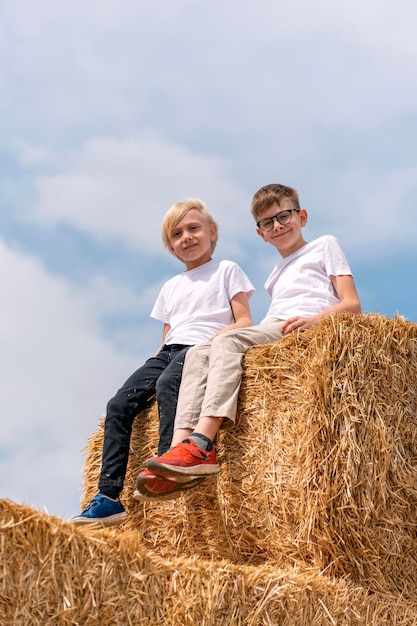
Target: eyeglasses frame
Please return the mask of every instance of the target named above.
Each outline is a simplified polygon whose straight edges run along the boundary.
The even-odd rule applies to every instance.
[[[298,208],[293,208],[291,209],[285,209],[273,216],[263,218],[256,223],[258,228],[259,228],[264,232],[271,232],[274,228],[274,219],[281,225],[286,225],[291,221],[293,211],[298,212],[302,209]],[[271,228],[267,229],[263,228],[260,223],[266,220],[272,220],[272,224]],[[284,213],[289,214],[289,219],[283,218],[287,221],[282,221],[279,216]]]

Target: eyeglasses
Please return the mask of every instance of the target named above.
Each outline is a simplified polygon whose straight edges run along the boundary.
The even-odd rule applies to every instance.
[[[273,230],[274,226],[274,220],[276,220],[279,224],[284,225],[288,224],[292,218],[292,214],[295,210],[297,212],[301,210],[297,208],[297,209],[293,208],[295,209],[284,210],[273,216],[261,219],[257,222],[257,226],[262,230],[266,232]]]

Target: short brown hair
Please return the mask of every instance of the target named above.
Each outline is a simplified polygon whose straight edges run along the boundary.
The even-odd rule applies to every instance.
[[[279,184],[270,184],[263,187],[256,192],[251,203],[251,212],[256,221],[258,220],[265,210],[275,203],[279,206],[282,199],[287,198],[291,200],[294,204],[294,208],[299,209],[300,207],[298,193],[296,189]]]
[[[209,225],[214,225],[216,229],[216,236],[214,240],[211,244],[211,252],[213,253],[217,243],[218,233],[218,226],[214,219],[209,212],[204,202],[201,200],[193,198],[189,198],[185,201],[177,202],[176,204],[172,205],[165,215],[162,224],[162,238],[164,247],[171,251],[170,236],[173,230],[177,225],[185,216],[190,210],[194,209],[200,212]]]

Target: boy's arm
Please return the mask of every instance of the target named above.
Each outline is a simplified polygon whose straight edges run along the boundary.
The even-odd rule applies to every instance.
[[[170,326],[170,325],[165,323],[164,326],[163,331],[161,344],[154,356],[156,356],[160,351],[165,342],[165,339],[171,327]]]
[[[290,318],[283,323],[282,328],[282,332],[286,335],[296,331],[301,332],[308,329],[311,329],[318,325],[322,319],[330,315],[346,312],[361,313],[361,306],[360,301],[352,275],[341,275],[339,276],[330,276],[331,280],[336,293],[340,301],[335,305],[311,317],[306,318],[297,316]]]
[[[254,324],[251,315],[248,296],[246,292],[239,292],[232,298],[230,303],[233,315],[235,320],[234,324],[226,326],[220,331],[211,337],[209,341],[215,337],[227,331],[237,328],[241,328],[251,326]]]

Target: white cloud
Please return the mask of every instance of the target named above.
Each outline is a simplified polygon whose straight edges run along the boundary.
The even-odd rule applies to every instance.
[[[363,167],[359,168],[344,169],[333,175],[326,190],[327,202],[325,209],[312,207],[310,212],[311,222],[310,227],[315,236],[321,233],[317,231],[316,218],[319,217],[319,229],[325,222],[327,231],[339,236],[346,247],[355,250],[356,259],[378,258],[385,259],[407,249],[414,250],[415,244],[415,226],[417,217],[414,204],[409,200],[417,194],[417,165],[413,167],[399,169],[393,168],[384,176]],[[329,196],[334,199],[333,204],[329,205]],[[404,228],[404,223],[410,227]]]
[[[417,4],[403,0],[394,4],[387,1],[336,3],[326,0],[296,3],[246,2],[236,3],[215,1],[198,5],[190,1],[156,3],[74,2],[65,6],[49,1],[33,3],[23,0],[3,9],[3,55],[9,60],[2,65],[4,92],[16,96],[5,100],[5,110],[25,125],[36,119],[42,132],[50,133],[55,126],[70,138],[75,126],[91,125],[102,130],[114,125],[122,132],[133,126],[140,130],[144,119],[156,128],[160,109],[165,111],[164,120],[158,121],[185,136],[199,127],[239,136],[242,132],[270,132],[281,118],[296,133],[311,124],[346,125],[358,128],[377,123],[397,111],[408,111],[417,105],[417,94],[412,79],[417,59],[417,43],[413,29],[417,16]]]
[[[88,233],[100,239],[122,238],[129,246],[155,253],[162,251],[160,232],[163,215],[174,202],[190,197],[201,197],[208,205],[212,213],[221,223],[222,232],[234,232],[234,245],[227,244],[232,255],[239,247],[239,234],[246,231],[251,218],[248,213],[249,199],[233,181],[230,172],[230,166],[225,160],[195,153],[183,146],[173,144],[157,139],[134,139],[122,140],[99,138],[87,140],[81,148],[66,154],[50,154],[44,163],[49,169],[54,169],[55,173],[35,177],[34,183],[37,193],[37,201],[32,205],[26,207],[26,219],[34,220],[50,227],[63,223]],[[23,163],[42,153],[41,149],[20,145]]]
[[[146,254],[163,254],[160,235],[160,227],[164,213],[173,202],[191,196],[202,197],[220,223],[221,231],[217,255],[238,258],[251,243],[255,245],[254,225],[249,210],[251,196],[232,180],[231,165],[227,161],[201,154],[194,154],[185,147],[168,143],[161,140],[148,138],[134,140],[96,139],[88,140],[80,149],[69,154],[55,155],[49,154],[46,163],[49,168],[55,167],[56,173],[36,177],[34,183],[38,193],[36,202],[30,208],[25,218],[50,227],[63,223],[88,233],[93,237],[108,241],[117,238],[130,247],[140,249]],[[389,240],[391,250],[414,245],[413,229],[393,229],[390,220],[382,217],[397,211],[412,224],[416,219],[414,207],[408,198],[417,192],[417,165],[399,168],[395,165],[384,175],[362,164],[335,170],[326,181],[326,191],[323,196],[322,181],[314,181],[315,195],[309,228],[314,236],[321,234],[324,223],[326,231],[342,236],[346,245],[362,249],[362,255],[385,255],[385,242]],[[31,146],[23,148],[23,161],[27,161],[27,155],[42,153]],[[291,147],[284,157],[277,153],[277,163],[296,157]],[[300,186],[302,202],[304,189]],[[358,229],[358,215],[362,226]]]
[[[0,362],[0,386],[2,429],[0,460],[4,481],[2,496],[32,504],[40,509],[45,504],[52,514],[71,515],[70,507],[77,507],[82,479],[80,472],[82,465],[81,451],[105,410],[106,402],[136,367],[149,355],[117,351],[101,334],[100,309],[94,307],[93,303],[104,306],[105,298],[102,293],[97,296],[78,291],[61,279],[49,275],[36,260],[12,250],[0,242],[0,284],[3,304],[0,310],[0,341],[2,358]]]

